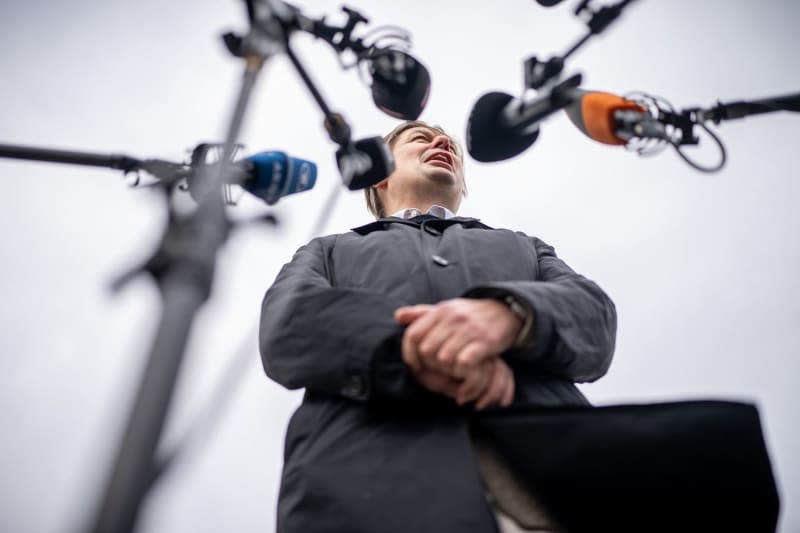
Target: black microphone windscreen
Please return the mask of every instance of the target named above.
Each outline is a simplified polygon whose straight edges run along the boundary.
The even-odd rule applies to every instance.
[[[372,186],[387,178],[395,169],[394,161],[391,152],[382,137],[376,136],[355,141],[351,147],[339,149],[336,153],[337,165],[341,171],[344,183],[351,190],[357,190]]]
[[[523,134],[515,131],[503,123],[503,109],[514,99],[511,95],[499,92],[491,92],[480,97],[473,107],[469,117],[467,128],[467,146],[469,154],[476,160],[480,162],[495,162],[511,158],[523,152],[535,142],[539,135],[538,128],[531,133]]]
[[[384,112],[396,118],[407,120],[414,120],[418,118],[425,106],[429,95],[431,82],[429,73],[423,65],[411,56],[401,51],[389,49],[383,49],[375,52],[369,61],[369,70],[372,77],[372,95],[375,105]]]

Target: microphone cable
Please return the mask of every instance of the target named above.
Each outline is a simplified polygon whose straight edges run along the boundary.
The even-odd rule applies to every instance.
[[[713,173],[722,169],[727,160],[727,152],[724,145],[719,137],[703,122],[698,122],[697,125],[706,132],[709,137],[713,140],[719,149],[720,159],[716,165],[712,166],[703,166],[690,158],[681,148],[679,143],[671,143],[680,157],[689,165],[699,171],[707,173]]]
[[[657,135],[633,135],[625,146],[626,150],[632,151],[643,157],[653,156],[660,153],[668,146],[672,146],[680,157],[689,165],[699,171],[706,173],[714,173],[723,168],[727,160],[727,151],[721,139],[705,124],[705,120],[711,120],[700,110],[687,110],[679,114],[671,103],[663,97],[657,96],[642,92],[633,92],[625,95],[624,97],[642,106],[650,117],[664,126],[664,132]],[[682,147],[687,144],[699,145],[700,139],[693,135],[693,126],[699,126],[714,143],[719,151],[719,161],[713,165],[704,165],[689,157]]]

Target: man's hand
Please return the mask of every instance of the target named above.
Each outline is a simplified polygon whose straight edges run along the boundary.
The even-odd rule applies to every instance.
[[[493,405],[507,406],[511,404],[513,400],[515,389],[515,381],[513,373],[504,360],[500,358],[495,358],[492,367],[488,385],[478,397],[475,406],[476,410],[480,410]],[[456,401],[460,401],[457,397]]]
[[[399,308],[394,314],[399,323],[408,325],[402,341],[403,359],[410,368],[417,381],[429,390],[451,397],[460,405],[476,400],[476,408],[481,409],[493,405],[509,405],[513,399],[515,383],[512,371],[498,356],[510,347],[522,326],[521,320],[504,305],[494,300],[464,299],[458,298],[435,305],[421,305]]]
[[[426,368],[421,368],[419,371],[411,370],[412,374],[418,383],[430,391],[444,395],[455,400],[463,381],[451,377],[440,371]]]
[[[479,410],[494,405],[506,406],[510,405],[513,399],[515,387],[513,372],[501,358],[493,358],[474,368],[464,380],[456,379],[449,376],[438,370],[423,368],[418,371],[411,371],[415,378],[420,384],[429,390],[445,395],[455,400],[460,406],[472,401],[476,401],[475,408]]]
[[[511,347],[522,326],[522,320],[512,313],[504,304],[492,299],[476,299],[456,298],[433,305],[418,305],[398,308],[395,312],[395,319],[402,324],[408,325],[402,340],[403,359],[410,368],[418,373],[422,368],[435,369],[455,378],[466,379],[472,370],[488,360],[496,357]]]

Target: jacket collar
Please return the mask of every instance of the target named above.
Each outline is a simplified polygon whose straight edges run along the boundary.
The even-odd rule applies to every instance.
[[[455,216],[447,219],[436,219],[424,221],[424,224],[439,230],[443,230],[447,227],[455,224],[459,224],[466,228],[494,229],[475,218]],[[416,227],[421,227],[421,223],[396,217],[386,217],[375,221],[352,229],[355,232],[361,235],[366,235],[374,231],[383,230],[387,229],[393,224],[401,224]]]

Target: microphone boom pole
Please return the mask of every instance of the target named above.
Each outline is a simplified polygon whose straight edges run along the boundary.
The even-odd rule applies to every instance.
[[[163,297],[161,318],[116,457],[113,469],[90,530],[94,533],[129,533],[133,531],[143,501],[149,489],[157,478],[155,456],[183,357],[194,316],[210,294],[217,252],[227,237],[230,227],[220,192],[229,168],[251,93],[264,62],[277,52],[283,36],[269,35],[255,24],[242,43],[245,69],[237,100],[229,124],[220,164],[215,167],[206,192],[199,197],[199,206],[194,214],[182,221],[171,215],[170,222],[160,247],[147,266],[155,276]],[[198,171],[210,172],[207,166]]]
[[[703,111],[703,119],[710,120],[717,124],[724,120],[736,119],[758,114],[780,111],[800,112],[800,92],[788,95],[762,99],[753,101],[740,101],[724,103],[719,103],[713,108]]]
[[[123,154],[105,154],[89,152],[42,148],[18,145],[0,144],[0,157],[26,160],[108,168],[123,171],[125,174],[142,170],[156,177],[163,185],[172,186],[181,179],[191,176],[192,170],[189,165],[158,159],[139,159]],[[139,184],[137,179],[134,185]]]
[[[126,155],[116,154],[103,154],[75,151],[58,150],[16,145],[0,144],[0,157],[37,161],[111,168],[128,172],[141,168],[142,161]]]

